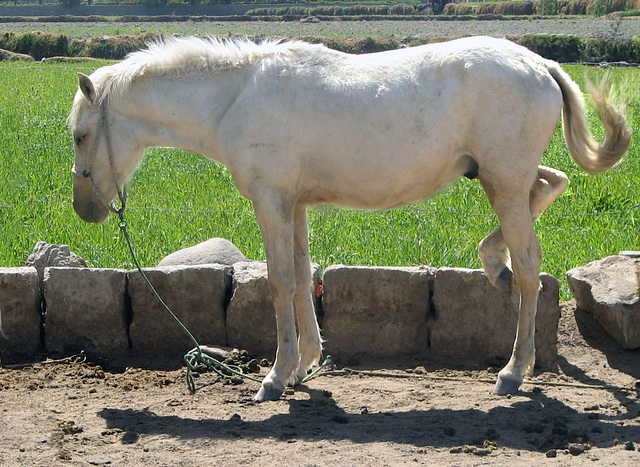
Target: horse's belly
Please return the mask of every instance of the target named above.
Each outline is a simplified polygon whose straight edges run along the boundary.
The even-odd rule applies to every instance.
[[[303,192],[300,201],[309,204],[331,204],[360,209],[387,209],[415,202],[430,196],[455,179],[460,175],[446,169],[439,172],[437,176],[412,169],[405,172],[387,172],[380,170],[373,174],[368,174],[349,172],[350,176],[346,177],[325,177],[321,179],[316,179],[316,183],[310,184],[310,189]]]

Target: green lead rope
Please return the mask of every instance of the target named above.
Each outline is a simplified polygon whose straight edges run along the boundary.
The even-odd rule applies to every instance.
[[[149,288],[158,301],[177,323],[188,336],[195,348],[184,356],[184,360],[187,368],[186,375],[186,382],[191,394],[196,391],[193,372],[199,372],[204,367],[215,372],[224,378],[232,378],[233,376],[250,379],[250,380],[261,383],[261,379],[255,377],[245,373],[240,366],[226,364],[202,352],[201,348],[194,336],[162,299],[142,269],[135,254],[127,228],[127,223],[124,217],[124,209],[118,211],[120,220],[118,225],[124,236],[130,253],[136,268],[143,278]],[[331,357],[327,356],[324,362],[317,368],[306,376],[300,383],[307,382],[325,368],[333,365]]]

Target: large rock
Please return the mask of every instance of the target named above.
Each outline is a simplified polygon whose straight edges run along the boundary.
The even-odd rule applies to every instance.
[[[247,350],[251,355],[273,358],[277,347],[277,334],[275,312],[273,306],[268,282],[267,265],[263,262],[241,262],[233,265],[233,294],[227,310],[227,319],[226,324],[228,345]],[[317,286],[320,282],[320,266],[312,263],[311,267],[312,277],[311,290],[315,291]]]
[[[576,300],[578,308],[590,311],[611,336],[625,348],[632,349],[640,347],[640,258],[620,255],[608,257],[568,271],[567,278],[569,286]]]
[[[125,309],[126,271],[113,269],[65,268],[46,268],[44,272],[44,295],[46,303],[45,332],[45,339],[47,351],[55,356],[62,357],[84,350],[91,360],[101,360],[114,361],[124,356],[128,350]]]
[[[32,56],[25,54],[17,53],[4,49],[0,49],[0,61],[36,61]]]
[[[237,247],[231,242],[223,238],[212,238],[194,246],[183,249],[170,254],[161,260],[158,266],[187,265],[217,264],[232,265],[235,263],[247,261],[247,259]]]
[[[442,268],[437,270],[434,281],[433,303],[435,313],[434,320],[430,322],[430,333],[429,338],[430,352],[454,358],[461,362],[486,363],[499,359],[506,359],[510,357],[515,339],[517,323],[518,296],[505,293],[492,286],[482,270],[475,270],[456,268]],[[560,314],[559,301],[559,283],[553,276],[542,274],[540,278],[542,286],[538,301],[535,341],[536,345],[536,362],[541,368],[553,370],[557,368],[557,331]]]
[[[189,330],[200,344],[226,345],[225,318],[225,303],[231,280],[231,267],[220,265],[201,265],[197,266],[174,266],[143,269],[162,299]],[[187,335],[155,297],[138,271],[129,271],[129,282],[128,289],[131,303],[132,319],[129,331],[133,354],[144,359],[152,365],[172,361],[182,364],[182,358],[194,345]]]
[[[0,268],[0,321],[2,332],[0,336],[0,356],[3,364],[24,363],[33,359],[39,350],[41,338],[41,297],[38,277],[36,269],[31,267],[22,267],[20,268]]]
[[[87,267],[85,260],[71,251],[68,245],[62,245],[50,244],[39,240],[27,260],[26,266],[32,266],[37,269],[40,281],[43,281],[44,269],[47,267]]]
[[[433,268],[423,267],[409,267],[401,268],[342,266],[330,266],[324,273],[322,306],[324,315],[322,326],[327,353],[344,362],[356,361],[366,357],[383,358],[391,358],[409,354],[423,353],[427,350],[428,336],[428,322],[430,310],[430,279],[434,272]]]

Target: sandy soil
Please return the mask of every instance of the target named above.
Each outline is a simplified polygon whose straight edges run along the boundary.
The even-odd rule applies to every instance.
[[[503,397],[491,395],[496,368],[452,370],[432,365],[426,359],[400,362],[374,362],[358,368],[377,375],[319,376],[276,401],[257,405],[250,401],[258,383],[224,384],[208,373],[196,379],[197,392],[191,395],[185,385],[183,371],[155,371],[133,368],[113,373],[91,364],[47,364],[19,370],[0,369],[0,465],[131,466],[248,465],[401,465],[408,464],[463,465],[640,465],[640,351],[626,351],[611,340],[591,316],[565,302],[559,330],[559,373],[535,373],[515,396]]]

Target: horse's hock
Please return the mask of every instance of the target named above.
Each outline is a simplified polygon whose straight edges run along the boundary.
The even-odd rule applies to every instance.
[[[517,298],[494,289],[480,270],[420,267],[392,268],[331,266],[321,275],[318,265],[312,265],[313,282],[309,285],[314,292],[322,282],[323,292],[316,305],[327,352],[344,365],[367,358],[400,358],[408,355],[438,358],[439,363],[457,365],[488,364],[510,356],[516,327]],[[138,365],[157,368],[182,365],[182,356],[193,346],[185,334],[151,294],[137,271],[105,269],[53,267],[45,269],[43,288],[39,287],[36,268],[0,268],[0,309],[5,337],[0,339],[0,350],[4,364],[26,362],[44,348],[51,356],[62,357],[85,350],[91,360],[120,365]],[[272,358],[276,348],[276,323],[267,283],[266,264],[259,262],[243,262],[232,266],[214,265],[158,267],[146,270],[165,301],[184,322],[201,344],[230,345],[247,350],[254,355]],[[538,362],[542,368],[555,368],[557,332],[559,309],[557,280],[551,276],[541,275],[542,286],[538,308],[536,336]]]

